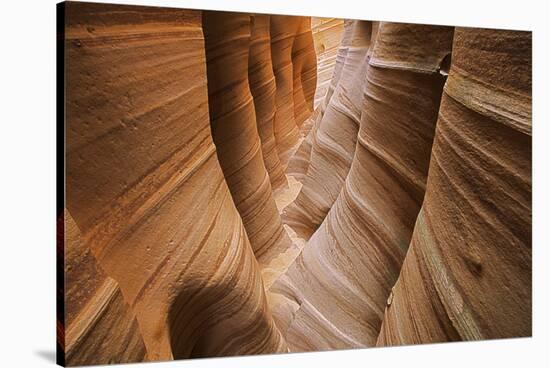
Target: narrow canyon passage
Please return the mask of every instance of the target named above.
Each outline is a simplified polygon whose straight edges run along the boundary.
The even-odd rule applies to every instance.
[[[70,364],[147,361],[199,357],[292,352],[521,336],[531,335],[531,35],[526,32],[489,30],[383,22],[97,4],[68,3],[66,10],[67,119],[66,123],[65,296],[67,307],[65,349]],[[121,351],[117,341],[129,341],[127,350]]]

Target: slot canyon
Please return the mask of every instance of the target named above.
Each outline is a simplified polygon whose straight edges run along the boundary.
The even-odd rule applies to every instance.
[[[383,22],[70,2],[64,4],[65,128],[65,205],[58,220],[58,248],[65,274],[60,297],[65,306],[58,328],[67,366],[342,349],[531,336],[531,32]]]

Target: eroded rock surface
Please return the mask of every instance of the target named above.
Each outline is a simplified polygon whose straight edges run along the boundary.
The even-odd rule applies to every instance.
[[[392,345],[529,336],[531,332],[531,104],[531,34],[527,32],[456,28],[451,68],[441,104],[424,203],[416,221],[413,238],[402,269],[386,311],[377,345]]]
[[[294,114],[295,122],[302,132],[302,136],[308,133],[310,126],[304,125],[304,123],[309,117],[313,111],[313,105],[317,82],[317,60],[311,27],[311,17],[300,17],[300,24],[299,24],[292,49],[293,81],[294,109]]]
[[[317,104],[313,114],[304,122],[304,126],[310,126],[309,132],[303,140],[293,156],[292,156],[286,169],[286,173],[302,183],[304,183],[311,159],[311,150],[313,142],[313,138],[316,130],[328,105],[341,76],[348,47],[346,47],[348,35],[343,32],[341,42],[337,49],[334,61],[334,65],[331,69],[333,73],[321,103]],[[321,61],[322,60],[318,60],[318,67]],[[321,77],[318,74],[318,79]]]
[[[272,61],[273,69],[276,80],[276,109],[274,123],[274,133],[281,162],[285,168],[290,158],[294,152],[300,139],[299,129],[295,119],[294,104],[294,76],[292,58],[292,51],[295,38],[301,22],[298,17],[275,15],[271,15],[270,20],[271,44]]]
[[[284,218],[285,223],[292,227],[300,236],[308,239],[319,226],[327,214],[339,194],[350,167],[354,155],[358,129],[364,102],[363,91],[366,80],[366,70],[370,56],[369,51],[373,34],[372,29],[372,23],[367,21],[347,21],[345,25],[345,33],[343,45],[346,49],[346,56],[334,91],[329,98],[326,108],[321,108],[313,129],[311,139],[311,147],[308,166],[301,191],[292,205],[285,209]]]
[[[325,97],[332,79],[334,68],[336,64],[336,60],[338,49],[341,44],[344,28],[344,20],[335,18],[321,18],[311,17],[311,26],[317,58],[317,87],[314,99],[314,109],[318,106]]]
[[[99,4],[67,3],[65,31],[66,100],[65,319],[65,354],[69,365],[305,351],[520,336],[531,335],[531,34],[522,32],[300,17]]]
[[[65,363],[71,366],[93,363],[103,364],[139,362],[146,359],[146,350],[133,312],[124,299],[116,281],[106,276],[97,264],[89,248],[82,239],[80,231],[68,211],[65,210],[64,216],[66,245],[65,250],[65,303],[66,307],[65,324]]]
[[[256,120],[258,131],[261,141],[261,148],[265,166],[270,178],[272,189],[276,190],[287,186],[287,181],[280,161],[274,134],[274,129],[273,124],[276,110],[275,101],[276,86],[271,55],[270,15],[263,15],[257,14],[252,16],[252,24],[248,68],[249,85],[254,101]]]
[[[325,219],[286,274],[272,288],[272,292],[281,292],[296,309],[291,317],[278,311],[288,312],[289,308],[277,308],[276,319],[293,349],[310,351],[375,345],[382,319],[386,300],[397,278],[411,237],[415,219],[422,203],[432,143],[444,78],[439,72],[439,63],[451,50],[453,27],[444,27],[381,23],[366,71],[365,102],[360,116],[361,122],[353,163],[338,198]],[[346,80],[343,71],[340,86]],[[348,57],[354,53],[349,48]],[[336,100],[336,91],[331,102]]]
[[[248,78],[250,42],[253,18],[249,14],[212,11],[204,11],[203,16],[203,28],[205,37],[208,77],[208,87],[211,128],[218,158],[234,202],[242,219],[247,234],[257,259],[262,263],[266,263],[290,247],[291,241],[283,227],[273,196],[269,176],[264,164],[260,138],[257,130],[255,109]]]
[[[300,128],[313,110],[313,102],[317,77],[316,72],[316,57],[310,25],[311,21],[309,17],[304,17],[272,15],[270,19],[271,47],[272,63],[276,81],[276,109],[274,123],[274,133],[281,163],[286,167],[290,158],[294,153],[300,143],[303,136],[300,132]]]
[[[125,299],[135,313],[150,360],[193,357],[285,352],[287,347],[273,321],[267,304],[259,267],[220,166],[210,132],[206,63],[201,13],[196,11],[160,8],[68,3],[67,46],[67,114],[66,149],[67,207],[101,267],[119,286]]]

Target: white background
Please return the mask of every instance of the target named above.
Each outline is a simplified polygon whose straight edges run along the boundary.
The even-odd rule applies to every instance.
[[[0,195],[0,367],[37,367],[53,365],[55,345],[55,33],[55,1],[47,0],[2,1],[0,16]],[[550,265],[548,240],[550,221],[548,216],[549,200],[549,109],[550,99],[548,71],[550,67],[548,13],[543,1],[515,1],[462,0],[448,1],[382,0],[268,0],[136,1],[111,1],[109,2],[209,9],[219,9],[393,21],[533,30],[534,69],[533,90],[534,111],[533,134],[533,179],[534,315],[533,338],[469,343],[459,343],[318,353],[184,361],[131,366],[140,367],[301,367],[307,366],[324,367],[369,367],[420,366],[424,367],[503,366],[515,367],[548,364],[550,340],[548,282]]]

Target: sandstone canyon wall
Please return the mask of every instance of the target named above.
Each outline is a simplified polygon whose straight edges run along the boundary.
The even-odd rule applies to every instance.
[[[134,314],[124,299],[117,282],[106,276],[97,264],[89,248],[82,240],[80,231],[69,213],[65,210],[65,238],[67,246],[65,250],[65,289],[66,305],[65,336],[66,364],[71,365],[77,365],[88,364],[92,361],[99,364],[123,363],[143,361],[146,357],[146,350]]]
[[[67,4],[66,45],[67,59],[66,206],[100,267],[117,282],[126,302],[134,312],[150,360],[191,357],[283,352],[288,349],[274,323],[267,304],[259,267],[220,165],[210,131],[206,61],[201,12],[175,9],[128,7],[94,4]]]
[[[531,34],[524,32],[456,28],[451,68],[441,104],[424,203],[416,221],[409,251],[385,313],[384,322],[377,345],[390,345],[531,336],[531,55]]]
[[[285,223],[289,224],[298,234],[308,239],[321,223],[340,192],[341,187],[346,177],[353,158],[363,102],[363,89],[366,67],[368,63],[372,32],[372,23],[365,21],[346,21],[342,45],[346,50],[346,56],[343,62],[338,78],[326,107],[322,107],[311,134],[311,146],[308,165],[302,188],[294,203],[284,211]]]
[[[294,41],[292,50],[293,83],[294,115],[296,123],[302,132],[302,136],[308,132],[310,127],[303,124],[309,117],[313,111],[314,98],[316,90],[317,80],[317,60],[311,28],[311,17],[300,17],[300,23]]]
[[[332,79],[334,69],[339,46],[341,42],[344,29],[344,20],[335,18],[323,18],[311,17],[311,28],[313,36],[315,49],[317,56],[317,87],[314,99],[314,109],[318,106],[325,97]]]
[[[367,346],[373,346],[376,342],[386,299],[397,278],[423,197],[430,153],[444,77],[438,71],[439,63],[451,50],[453,29],[448,27],[405,25],[383,22],[378,28],[371,56],[366,58],[366,81],[364,89],[357,78],[349,78],[350,83],[360,83],[359,91],[365,91],[365,102],[355,116],[360,121],[361,127],[356,138],[355,153],[350,155],[351,170],[342,174],[344,182],[337,186],[337,199],[327,216],[287,273],[274,288],[281,290],[298,308],[291,317],[283,316],[287,339],[301,350],[313,350]],[[333,168],[338,159],[320,164]],[[349,50],[345,60],[355,58],[353,50]],[[340,79],[340,85],[346,83],[345,70]],[[331,144],[341,148],[344,139]],[[312,159],[308,176],[314,163],[312,150]],[[327,188],[327,181],[318,180]],[[336,92],[331,101],[337,101]],[[328,109],[321,122],[328,116]],[[337,330],[329,326],[340,326]]]
[[[273,122],[275,117],[275,100],[276,86],[271,55],[271,46],[270,15],[254,15],[252,18],[251,36],[249,53],[248,72],[250,89],[254,100],[257,127],[261,142],[261,149],[265,166],[270,178],[272,189],[276,190],[286,186],[287,182],[282,165],[280,161],[274,134]]]
[[[297,17],[276,15],[271,15],[270,20],[271,44],[272,62],[276,83],[276,110],[273,125],[274,133],[281,163],[285,169],[292,154],[293,154],[300,139],[299,128],[295,118],[294,85],[294,70],[292,60],[293,45],[301,23],[301,19]]]
[[[531,33],[364,21],[97,4],[69,3],[65,5],[66,165],[66,199],[63,220],[65,290],[64,351],[68,365],[306,351],[531,335]]]
[[[283,227],[273,196],[269,176],[264,163],[261,143],[257,128],[254,101],[250,91],[248,78],[249,52],[251,45],[252,18],[249,14],[212,11],[204,11],[203,16],[203,28],[205,37],[208,77],[208,87],[211,128],[217,151],[217,156],[234,201],[243,221],[245,229],[257,259],[262,263],[276,257],[277,253],[282,253],[289,247],[291,241]]]
[[[332,71],[332,77],[329,81],[324,97],[321,103],[316,104],[314,112],[303,125],[310,128],[308,133],[304,138],[295,153],[291,158],[287,167],[286,173],[302,183],[305,181],[306,176],[309,166],[313,141],[313,137],[326,108],[339,81],[348,49],[347,45],[349,36],[349,32],[345,33],[340,32],[340,28],[336,28],[340,42],[336,50],[336,55],[333,59],[329,58],[324,60],[319,57],[318,66],[321,67],[323,62],[333,61],[335,65],[329,69]],[[319,83],[328,84],[320,78],[326,78],[326,75],[318,75],[318,79]],[[328,28],[329,31],[334,28]],[[320,84],[318,87],[323,88]],[[322,50],[321,46],[318,50]],[[329,38],[326,34],[325,37]]]

